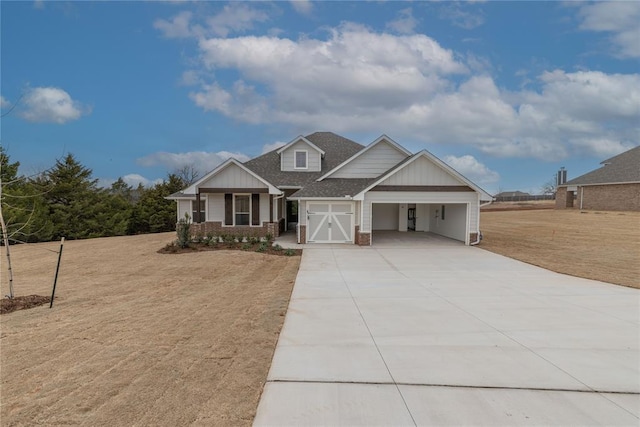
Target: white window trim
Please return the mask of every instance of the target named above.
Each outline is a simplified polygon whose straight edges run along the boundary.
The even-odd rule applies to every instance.
[[[294,150],[294,169],[301,170],[307,170],[309,165],[308,164],[309,157],[308,154],[308,150]],[[297,154],[299,153],[304,153],[305,155],[305,166],[303,167],[298,167],[297,164]]]

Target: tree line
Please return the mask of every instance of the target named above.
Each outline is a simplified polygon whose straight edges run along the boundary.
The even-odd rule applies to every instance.
[[[4,148],[0,146],[0,199],[2,211],[11,243],[25,242],[40,242],[64,239],[77,239],[174,231],[176,223],[176,211],[175,202],[164,198],[190,184],[189,180],[197,178],[187,170],[169,174],[165,180],[150,187],[139,186],[133,187],[120,178],[108,188],[98,187],[98,180],[93,178],[91,169],[84,166],[71,154],[57,160],[55,165],[41,173],[30,176],[20,175],[20,162],[12,162]]]

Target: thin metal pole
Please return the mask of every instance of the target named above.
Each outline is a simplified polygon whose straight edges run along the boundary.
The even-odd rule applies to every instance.
[[[63,248],[64,241],[64,237],[62,237],[61,240],[59,255],[57,265],[54,281],[51,298],[50,303],[50,308],[52,308],[54,300],[55,293],[57,281],[60,265]]]

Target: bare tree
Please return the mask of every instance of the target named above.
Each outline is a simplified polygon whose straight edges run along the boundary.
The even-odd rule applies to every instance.
[[[555,194],[557,189],[556,186],[556,178],[554,177],[548,181],[544,183],[540,189],[541,193],[547,195],[551,195]]]
[[[175,170],[174,174],[182,180],[187,186],[192,184],[198,179],[200,174],[193,164],[189,164]]]

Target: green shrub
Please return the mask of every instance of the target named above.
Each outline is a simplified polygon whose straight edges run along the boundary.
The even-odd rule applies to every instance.
[[[253,246],[249,243],[244,243],[242,246],[242,250],[250,250],[252,247]]]
[[[268,248],[268,244],[265,242],[261,242],[256,250],[256,252],[266,252]]]
[[[273,246],[274,250],[278,251],[282,251],[283,249],[281,245],[277,244],[276,244]]]
[[[177,243],[179,247],[184,248],[188,246],[191,240],[190,229],[191,221],[189,215],[185,213],[185,217],[179,220],[176,228],[177,234]]]
[[[290,248],[284,251],[284,255],[288,256],[292,256],[295,255],[295,250]]]
[[[267,233],[265,237],[267,242],[271,242],[273,239],[273,235],[271,233]]]

